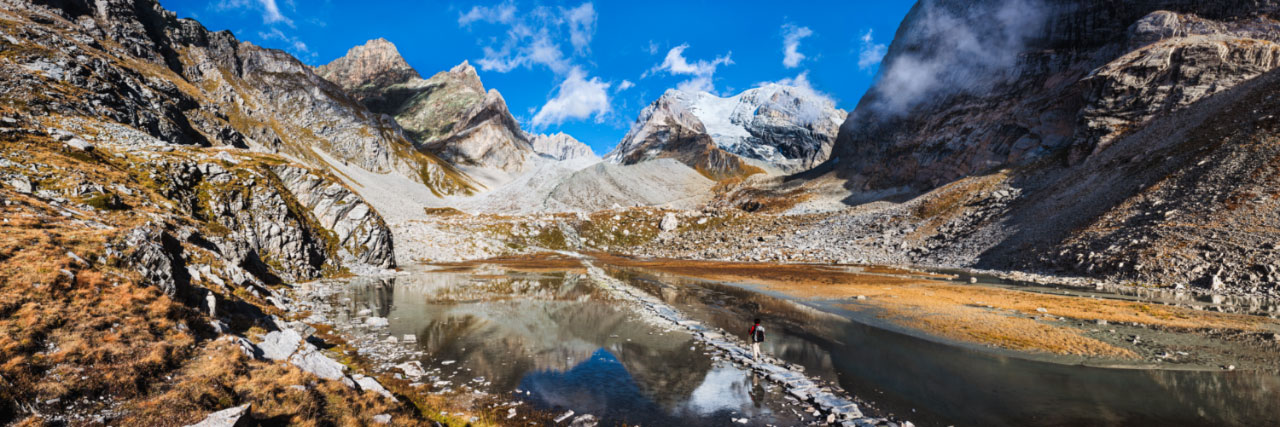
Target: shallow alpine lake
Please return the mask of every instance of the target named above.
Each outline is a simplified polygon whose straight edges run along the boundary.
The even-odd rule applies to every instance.
[[[519,422],[530,409],[550,414],[591,414],[607,425],[794,425],[815,422],[808,405],[788,396],[782,388],[718,356],[683,330],[654,323],[633,303],[605,293],[581,268],[479,265],[415,270],[395,276],[358,278],[312,284],[330,289],[312,311],[350,336],[385,367],[418,360],[426,373],[419,381],[440,392],[485,395],[492,404],[514,407],[512,422]],[[882,312],[849,305],[846,300],[795,297],[751,284],[688,277],[639,267],[601,264],[608,274],[661,300],[702,324],[745,336],[752,317],[764,317],[769,333],[764,352],[805,368],[806,373],[856,397],[866,415],[912,421],[916,425],[1274,425],[1280,418],[1280,377],[1275,370],[1255,369],[1233,371],[1090,362],[994,349],[918,333],[886,320]],[[387,326],[370,326],[369,318],[387,318]]]

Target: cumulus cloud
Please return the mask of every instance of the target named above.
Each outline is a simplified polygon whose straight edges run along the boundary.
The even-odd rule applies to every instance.
[[[536,112],[530,122],[535,129],[570,121],[591,118],[600,121],[611,111],[609,91],[612,84],[590,76],[577,62],[590,53],[590,44],[595,34],[598,20],[593,3],[587,1],[573,8],[538,6],[523,13],[514,2],[509,1],[493,7],[476,6],[458,16],[459,25],[469,29],[480,23],[499,25],[504,29],[503,37],[480,38],[484,57],[474,61],[481,70],[505,73],[520,68],[545,67],[553,72],[560,81],[554,95]],[[624,81],[619,90],[631,87],[632,83]],[[566,42],[573,49],[569,52],[563,47]]]
[[[658,44],[651,40],[648,43],[646,50],[650,55],[656,55],[660,49]]]
[[[890,115],[900,114],[928,99],[937,99],[939,95],[959,93],[979,93],[1009,80],[1019,56],[1025,51],[1028,40],[1039,32],[1046,20],[1047,12],[1039,0],[1006,0],[970,8],[949,9],[934,2],[927,2],[916,19],[905,32],[906,39],[894,43],[904,43],[903,52],[882,66],[872,108]]]
[[[635,86],[633,82],[624,79],[616,88],[615,90],[619,92],[624,91],[631,88]]]
[[[801,40],[814,34],[808,27],[798,27],[792,24],[786,24],[782,26],[784,41],[784,54],[783,63],[786,68],[796,68],[807,56],[798,51]]]
[[[868,29],[866,33],[860,37],[860,44],[858,60],[858,66],[860,70],[866,71],[879,64],[888,50],[886,44],[875,43],[871,29]]]
[[[571,119],[583,119],[594,116],[597,122],[602,121],[611,110],[608,92],[610,84],[595,77],[588,79],[586,73],[578,67],[574,67],[569,72],[567,77],[559,86],[556,96],[547,102],[534,116],[530,122],[536,129],[554,124],[559,124]]]
[[[554,9],[543,6],[536,7],[526,13],[521,13],[514,3],[507,2],[493,7],[475,6],[458,17],[459,26],[470,28],[478,22],[506,26],[504,37],[482,39],[484,57],[474,62],[483,70],[504,73],[519,68],[529,68],[543,65],[560,76],[568,73],[574,65],[570,55],[566,54],[560,43],[566,39],[573,48],[572,55],[585,55],[596,30],[597,15],[592,3],[588,2],[569,9]]]
[[[661,72],[665,72],[671,75],[689,75],[693,77],[677,85],[678,89],[688,91],[697,91],[714,92],[713,76],[719,66],[733,64],[731,57],[731,52],[710,61],[702,60],[691,62],[684,56],[684,52],[689,46],[685,43],[668,51],[662,63],[655,66],[642,75],[642,78]]]

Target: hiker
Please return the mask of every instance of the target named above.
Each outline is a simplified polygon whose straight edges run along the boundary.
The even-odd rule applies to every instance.
[[[760,343],[764,341],[765,333],[764,329],[759,318],[754,319],[754,325],[750,328],[749,333],[751,344],[753,360],[759,361]]]

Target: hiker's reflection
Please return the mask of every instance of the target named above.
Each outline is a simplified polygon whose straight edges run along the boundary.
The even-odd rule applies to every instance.
[[[761,383],[759,372],[751,371],[751,378],[752,386],[750,391],[750,395],[756,408],[761,408],[765,397],[765,391]]]

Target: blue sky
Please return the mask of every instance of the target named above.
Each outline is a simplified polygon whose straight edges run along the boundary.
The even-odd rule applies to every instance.
[[[306,63],[319,66],[345,54],[349,48],[379,36],[393,42],[411,65],[426,77],[467,60],[476,66],[485,86],[500,91],[525,129],[543,134],[563,131],[590,145],[600,155],[610,150],[626,133],[639,111],[671,87],[696,88],[727,96],[769,81],[808,85],[835,100],[839,108],[850,110],[870,85],[888,43],[913,2],[902,0],[870,1],[732,1],[591,1],[545,2],[523,1],[481,2],[301,0],[160,0],[162,5],[183,17],[195,18],[211,30],[231,30],[239,39],[290,52]]]

